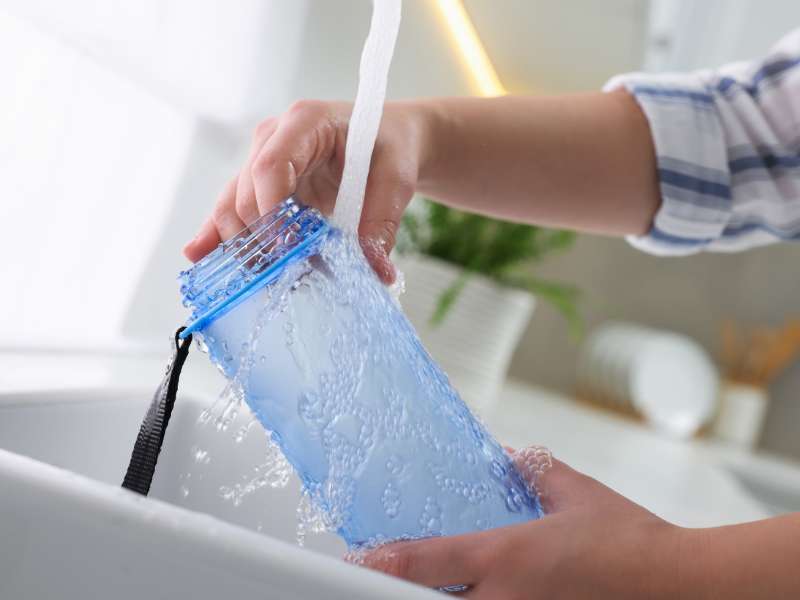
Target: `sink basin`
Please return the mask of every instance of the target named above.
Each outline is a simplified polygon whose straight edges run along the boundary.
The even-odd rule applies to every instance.
[[[141,419],[151,398],[151,390],[96,390],[11,394],[0,397],[0,597],[17,600],[55,598],[85,600],[89,598],[141,599],[298,598],[352,599],[369,598],[437,598],[437,593],[342,562],[343,543],[331,533],[309,536],[306,549],[296,546],[296,515],[300,489],[294,476],[283,490],[264,486],[243,497],[238,506],[222,497],[220,487],[246,483],[257,475],[266,453],[266,436],[256,424],[240,444],[233,439],[249,417],[242,413],[226,431],[198,423],[198,417],[209,402],[179,394],[149,497],[145,498],[119,488]]]
[[[774,459],[770,461],[728,461],[724,468],[734,477],[745,491],[762,504],[771,516],[776,516],[800,511],[800,477],[795,466],[785,465]]]

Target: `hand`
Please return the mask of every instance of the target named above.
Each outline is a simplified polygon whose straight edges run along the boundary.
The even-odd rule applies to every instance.
[[[559,461],[553,460],[553,466],[535,478],[547,516],[539,520],[520,525],[470,534],[385,545],[362,558],[366,566],[433,588],[462,584],[470,585],[463,597],[488,600],[525,599],[651,599],[676,597],[678,551],[683,530],[666,522],[593,479],[579,473]],[[523,475],[527,469],[519,459],[524,453],[515,454],[515,461]]]
[[[332,213],[344,165],[345,145],[352,104],[339,102],[300,101],[279,117],[265,120],[255,130],[248,159],[237,177],[233,178],[222,193],[212,214],[203,225],[195,238],[186,245],[183,252],[192,262],[202,258],[222,241],[229,239],[290,195],[328,214]],[[359,231],[366,257],[383,282],[392,283],[396,273],[387,255],[393,247],[401,216],[415,191],[425,132],[421,111],[416,111],[413,103],[391,103],[386,105],[372,157]]]

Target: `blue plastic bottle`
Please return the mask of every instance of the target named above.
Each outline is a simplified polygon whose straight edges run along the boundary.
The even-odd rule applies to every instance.
[[[289,199],[181,275],[184,304],[193,311],[185,334],[199,332],[212,360],[240,387],[247,404],[283,451],[312,498],[352,549],[389,540],[454,534],[514,524],[540,517],[542,511],[501,447],[470,412],[423,346],[395,301],[370,269],[356,241],[329,226],[320,214]]]

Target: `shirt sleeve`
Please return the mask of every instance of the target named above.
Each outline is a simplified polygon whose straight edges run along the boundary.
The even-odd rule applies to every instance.
[[[714,71],[701,71],[685,74],[629,74],[615,77],[605,85],[606,90],[627,89],[636,99],[648,119],[655,145],[662,202],[650,231],[643,236],[630,236],[627,241],[641,250],[660,255],[686,255],[704,250],[735,251],[783,240],[800,240],[800,29],[778,42],[764,61],[732,64]]]

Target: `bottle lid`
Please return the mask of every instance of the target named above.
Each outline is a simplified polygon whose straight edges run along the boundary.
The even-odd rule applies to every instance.
[[[275,280],[288,265],[315,253],[321,240],[330,227],[318,211],[289,198],[261,217],[234,237],[219,245],[216,249],[187,270],[181,272],[179,276],[183,304],[192,310],[187,326],[180,334],[181,338],[202,329],[248,297]]]

